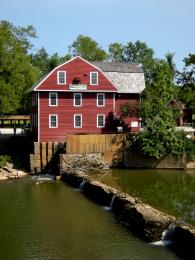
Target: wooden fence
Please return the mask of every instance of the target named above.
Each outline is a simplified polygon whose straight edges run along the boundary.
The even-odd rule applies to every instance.
[[[123,155],[124,149],[124,145],[126,137],[125,134],[105,134],[97,135],[93,134],[95,135],[70,135],[67,137],[66,146],[66,153],[69,154],[81,154],[98,153],[102,153],[104,156],[104,160],[110,162],[114,160],[114,159],[118,159],[121,160]]]

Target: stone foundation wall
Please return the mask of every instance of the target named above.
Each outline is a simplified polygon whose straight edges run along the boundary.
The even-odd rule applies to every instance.
[[[34,153],[32,154],[30,154],[30,173],[33,174],[37,174],[41,172],[42,172],[48,168],[51,162],[55,155],[58,151],[61,146],[61,143],[55,142],[45,142],[37,143],[39,142],[34,142]]]

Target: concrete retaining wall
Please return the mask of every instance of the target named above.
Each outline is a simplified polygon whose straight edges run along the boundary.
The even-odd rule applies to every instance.
[[[142,155],[136,152],[137,153],[130,151],[125,151],[124,159],[124,163],[125,167],[130,168],[148,168],[167,169],[184,169],[186,165],[186,160],[185,156],[176,156],[172,154],[169,154],[163,158],[159,160],[151,157]]]

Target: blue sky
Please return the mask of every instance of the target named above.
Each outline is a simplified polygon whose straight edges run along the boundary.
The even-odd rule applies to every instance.
[[[10,1],[6,0],[1,0],[0,7],[0,20],[5,19],[17,26],[26,26],[32,24],[36,29],[38,35],[38,39],[34,40],[34,51],[44,46],[50,55],[56,52],[62,55],[68,53],[68,48],[80,33],[89,36],[98,42],[101,47],[107,50],[110,43],[117,42],[125,44],[129,41],[134,41],[138,40],[146,42],[148,46],[154,49],[156,57],[163,58],[168,51],[175,52],[175,61],[179,69],[182,69],[183,65],[182,59],[190,53],[195,53],[195,0],[95,0],[14,0]]]

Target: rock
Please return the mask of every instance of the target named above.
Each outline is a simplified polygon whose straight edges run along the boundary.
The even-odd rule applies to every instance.
[[[18,172],[17,170],[17,174],[18,178],[22,178],[27,176],[27,173],[23,171],[19,170]]]
[[[85,186],[83,190],[83,193],[88,197],[97,203],[104,206],[109,206],[111,202],[112,198],[117,192],[117,190],[111,187],[101,183],[97,181],[92,181],[88,180],[90,181],[86,181]]]
[[[0,180],[13,179],[19,178],[23,178],[23,177],[27,176],[27,173],[23,171],[19,170],[13,169],[13,164],[9,163],[7,163],[4,167],[0,169]]]
[[[7,180],[9,178],[7,176],[3,175],[0,174],[0,180]]]

